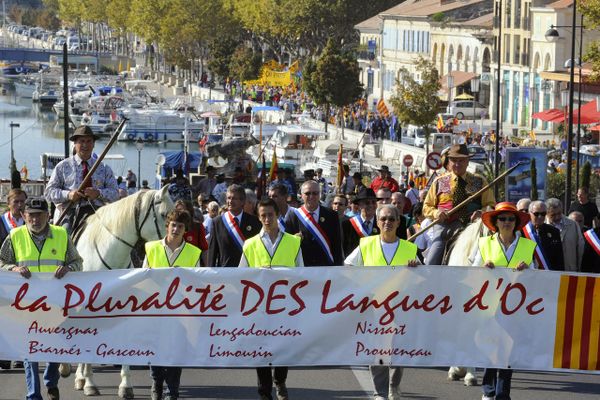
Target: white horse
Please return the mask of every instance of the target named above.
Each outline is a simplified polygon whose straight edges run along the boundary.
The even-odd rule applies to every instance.
[[[488,228],[483,224],[481,219],[479,219],[468,225],[460,234],[456,240],[449,254],[447,265],[456,266],[469,266],[473,263],[469,258],[474,252],[478,242],[478,237],[486,236],[489,232]],[[448,380],[456,381],[463,378],[464,385],[469,386],[477,385],[477,381],[475,368],[467,367],[463,367],[451,366],[448,372]]]
[[[175,207],[166,186],[161,191],[155,191],[139,192],[98,209],[96,213],[90,216],[85,222],[86,226],[79,237],[75,239],[77,249],[83,260],[83,271],[96,271],[108,269],[118,269],[129,268],[131,264],[130,253],[138,242],[157,240],[165,236],[165,223],[167,213]],[[79,364],[77,370],[75,378],[75,389],[84,391],[85,396],[93,396],[101,394],[93,380],[93,372],[90,364]],[[121,373],[121,381],[118,392],[120,398],[130,399],[134,398],[130,375],[129,366],[122,366]],[[63,365],[61,367],[61,374],[68,376],[70,372],[70,364]]]

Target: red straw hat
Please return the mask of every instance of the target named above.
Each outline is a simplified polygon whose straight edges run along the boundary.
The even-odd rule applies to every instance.
[[[530,220],[530,216],[526,213],[518,211],[518,210],[514,204],[510,202],[501,202],[496,205],[495,210],[486,212],[484,212],[482,216],[482,223],[492,231],[494,232],[498,229],[494,225],[494,220],[497,215],[504,213],[511,213],[517,218],[515,230],[521,230]]]

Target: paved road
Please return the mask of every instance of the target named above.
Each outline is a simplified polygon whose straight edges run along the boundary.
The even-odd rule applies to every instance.
[[[295,369],[290,371],[288,381],[291,400],[315,400],[319,399],[348,400],[368,399],[373,398],[367,368],[341,369]],[[512,399],[517,400],[572,400],[597,399],[600,394],[600,380],[598,375],[516,372],[513,378]],[[256,376],[254,370],[196,369],[185,369],[182,376],[181,399],[226,400],[258,399],[255,388]],[[447,382],[445,369],[421,369],[412,368],[406,369],[402,385],[403,399],[426,400],[477,400],[481,398],[481,387],[464,387],[462,382]],[[17,370],[0,371],[0,400],[15,400],[24,398],[24,379],[22,369]],[[103,394],[95,399],[117,399],[118,371],[111,367],[97,368],[96,381]],[[148,370],[133,370],[133,382],[135,386],[136,399],[148,400],[151,382]],[[85,399],[82,392],[75,392],[72,388],[72,377],[60,381],[61,400]]]

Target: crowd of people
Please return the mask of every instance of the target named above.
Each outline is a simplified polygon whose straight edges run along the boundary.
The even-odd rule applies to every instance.
[[[413,181],[399,183],[386,165],[381,166],[375,179],[368,183],[360,173],[345,167],[341,186],[332,190],[320,171],[306,171],[301,184],[281,168],[262,197],[245,184],[243,171],[230,177],[220,177],[214,167],[206,167],[206,177],[192,187],[183,176],[178,176],[168,187],[176,208],[166,216],[166,237],[146,244],[142,268],[181,267],[235,267],[268,268],[275,267],[392,266],[445,265],[450,244],[469,223],[480,221],[492,233],[481,237],[469,259],[473,266],[600,273],[599,213],[586,188],[580,188],[567,216],[562,214],[563,206],[558,199],[535,200],[521,199],[517,204],[497,203],[490,187],[480,196],[471,196],[488,184],[483,177],[467,171],[470,155],[465,143],[452,146],[444,156],[443,164],[446,171],[434,180],[428,188],[419,190]],[[81,271],[82,260],[71,240],[87,217],[100,207],[119,198],[118,183],[109,167],[101,163],[90,179],[84,179],[96,161],[93,150],[97,136],[86,126],[77,129],[71,138],[75,147],[75,154],[57,165],[47,185],[44,198],[29,198],[20,189],[13,189],[8,197],[8,210],[2,215],[0,267],[28,278],[35,272],[52,272],[58,280],[71,271]],[[373,366],[371,370],[375,399],[399,400],[402,368]],[[152,366],[152,400],[178,399],[181,368]],[[261,399],[273,399],[273,384],[277,400],[288,399],[287,368],[257,368],[258,392]],[[511,370],[485,369],[483,376],[483,399],[509,400]],[[28,399],[41,400],[37,363],[25,362]],[[59,399],[57,364],[47,363],[44,383],[50,399]],[[53,203],[57,209],[51,225],[48,202]],[[457,211],[456,205],[467,204]]]

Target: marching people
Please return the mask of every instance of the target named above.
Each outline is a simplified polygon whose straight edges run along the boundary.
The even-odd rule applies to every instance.
[[[119,194],[116,180],[110,167],[102,163],[98,167],[91,178],[82,190],[78,191],[85,177],[99,158],[93,152],[96,140],[100,137],[93,133],[90,127],[86,125],[80,125],[69,139],[74,143],[74,155],[58,163],[53,171],[45,189],[45,198],[56,205],[55,220],[60,215],[70,202],[74,203],[67,214],[62,223],[69,233],[77,229],[88,216],[94,213],[97,208],[107,203],[113,202],[119,199]]]
[[[245,240],[258,234],[261,228],[260,222],[256,216],[244,212],[243,209],[246,199],[245,190],[241,185],[233,184],[227,188],[226,197],[226,203],[227,211],[212,220],[208,254],[208,267],[235,267],[239,264],[242,253],[243,244]]]
[[[145,246],[146,255],[143,264],[143,268],[189,267],[199,267],[202,250],[184,240],[184,233],[190,230],[192,217],[186,210],[176,209],[168,213],[166,220],[166,237],[160,240],[147,242]],[[151,400],[178,400],[182,368],[157,366],[151,365],[151,374],[153,381],[151,392]],[[167,386],[166,396],[163,398],[164,382]]]
[[[329,208],[320,205],[320,188],[317,182],[310,180],[303,183],[301,187],[301,194],[304,205],[296,209],[285,218],[286,233],[301,234],[302,238],[301,247],[305,266],[327,266],[342,265],[343,260],[340,231],[340,226],[337,213]]]
[[[355,172],[352,176],[352,180],[354,184],[354,188],[352,193],[356,195],[363,191],[367,189],[367,187],[363,184],[362,179],[362,174],[359,172]]]
[[[195,218],[194,208],[192,202],[187,200],[177,200],[175,204],[175,209],[188,212],[191,218],[188,228],[184,234],[184,240],[202,250],[201,259],[201,266],[207,266],[207,258],[208,242],[206,238],[206,232],[203,223]]]
[[[342,247],[345,255],[349,255],[358,245],[361,238],[379,234],[375,219],[375,214],[377,207],[377,200],[372,189],[369,188],[361,192],[353,199],[353,203],[358,204],[360,210],[359,214],[343,221],[342,222],[342,233],[343,241]]]
[[[582,213],[578,211],[572,211],[571,213],[570,211],[568,218],[576,222],[582,233],[585,232],[587,227],[584,226],[584,217]]]
[[[331,208],[338,214],[339,221],[342,222],[346,219],[346,213],[348,206],[348,198],[343,194],[338,194],[333,197],[331,204]]]
[[[581,272],[592,273],[600,273],[600,227],[587,229],[584,234],[585,244],[581,268]]]
[[[378,171],[380,175],[374,179],[370,187],[376,192],[381,188],[388,188],[392,193],[399,191],[400,187],[397,181],[392,177],[391,172],[388,166],[382,165]]]
[[[535,259],[539,269],[564,271],[564,259],[560,233],[558,229],[550,225],[545,223],[547,212],[547,207],[543,201],[537,200],[530,202],[529,209],[530,222],[523,227],[522,232],[527,238],[533,241],[537,244],[535,251]]]
[[[208,199],[210,198],[215,187],[218,181],[215,178],[216,170],[214,166],[210,165],[205,168],[206,177],[202,179],[193,187],[194,191],[200,195],[204,195],[205,198]]]
[[[584,214],[584,226],[591,228],[598,225],[600,216],[600,213],[597,206],[595,202],[590,201],[589,196],[589,189],[586,187],[580,187],[577,191],[577,200],[571,203],[569,210],[569,214],[573,211],[578,211]]]
[[[485,212],[482,216],[482,223],[495,233],[491,236],[480,237],[473,258],[472,266],[483,266],[488,268],[505,267],[521,270],[529,268],[535,268],[534,252],[537,247],[536,243],[522,236],[520,230],[530,222],[527,214],[518,211],[513,203],[505,202],[497,203],[494,211]],[[482,386],[483,395],[481,400],[510,400],[511,379],[513,371],[509,369],[486,368],[483,375]]]
[[[380,234],[361,238],[359,244],[345,259],[344,265],[351,266],[392,266],[407,265],[413,267],[417,265],[417,247],[414,243],[398,238],[396,234],[399,225],[400,215],[399,210],[392,205],[384,205],[377,208],[376,213],[376,219]],[[374,388],[374,400],[400,400],[400,384],[404,368],[391,366],[373,365],[370,370]]]
[[[562,245],[564,260],[564,270],[574,272],[580,271],[584,248],[584,239],[580,228],[577,223],[564,216],[562,211],[563,209],[562,203],[559,199],[551,198],[545,201],[547,209],[546,222],[560,231],[560,237]]]
[[[53,273],[55,278],[60,279],[71,271],[80,271],[82,266],[82,260],[67,233],[63,227],[48,224],[49,219],[48,204],[44,198],[28,198],[25,204],[24,215],[25,225],[12,229],[0,248],[0,268],[17,273],[26,279],[30,278],[32,273],[46,272]],[[25,377],[27,389],[26,400],[42,400],[38,367],[38,362],[24,361]],[[59,371],[59,363],[48,362],[43,376],[49,400],[59,400],[58,380],[60,376]]]
[[[268,191],[268,197],[274,201],[277,205],[278,211],[278,222],[280,230],[285,231],[285,219],[289,214],[294,212],[294,208],[289,206],[287,202],[287,187],[282,184],[276,184],[278,185],[271,186]]]
[[[433,228],[432,234],[434,239],[428,252],[425,264],[430,265],[440,265],[443,260],[447,241],[457,232],[474,219],[480,216],[482,209],[494,207],[495,202],[492,190],[488,189],[478,198],[472,199],[468,205],[451,217],[447,216],[450,210],[484,187],[487,183],[482,176],[467,171],[470,155],[466,144],[451,146],[448,152],[444,155],[443,164],[448,172],[435,179],[428,192],[424,202],[424,216],[434,221],[439,220],[439,224]]]
[[[259,201],[257,209],[258,217],[262,224],[262,228],[259,234],[245,241],[239,267],[263,268],[280,267],[300,267],[304,266],[300,244],[301,240],[299,236],[289,234],[279,228],[279,219],[280,211],[276,203],[272,198]],[[288,391],[286,385],[286,381],[288,373],[288,368],[283,366],[273,367],[262,367],[256,368],[258,379],[258,392],[262,400],[272,400],[272,387],[275,382],[277,400],[288,400]]]
[[[405,205],[407,201],[404,195],[400,192],[392,193],[390,200],[391,200],[391,204],[398,208],[400,215],[400,221],[397,233],[397,236],[402,239],[406,239],[407,228],[408,224],[407,219],[403,214],[404,214]]]

